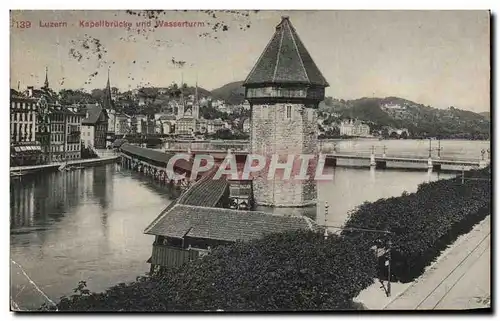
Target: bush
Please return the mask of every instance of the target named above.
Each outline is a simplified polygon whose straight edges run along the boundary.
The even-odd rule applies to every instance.
[[[447,180],[442,180],[420,185],[416,193],[404,194],[400,197],[379,200],[373,203],[366,203],[360,206],[358,210],[352,214],[347,222],[345,227],[361,227],[391,231],[392,249],[392,278],[405,282],[411,281],[422,274],[426,266],[436,259],[442,251],[455,240],[458,236],[468,232],[474,225],[486,217],[490,212],[491,184],[488,180],[491,175],[488,169],[468,172],[463,185],[461,177]],[[373,243],[385,248],[388,240],[387,236],[366,233],[344,231],[342,235],[359,234],[365,234],[365,238],[371,238]],[[381,258],[379,263],[383,266],[386,258]],[[470,178],[479,178],[484,180],[471,180]]]
[[[351,300],[358,295],[361,290],[372,284],[375,273],[376,264],[374,254],[359,238],[343,238],[332,235],[325,241],[322,233],[298,231],[268,235],[262,239],[246,243],[240,242],[214,250],[212,254],[176,269],[170,269],[162,273],[128,285],[122,284],[114,287],[103,293],[79,293],[70,298],[63,298],[58,304],[59,311],[200,311],[221,309],[225,311],[272,311],[295,310],[336,310],[358,308]]]

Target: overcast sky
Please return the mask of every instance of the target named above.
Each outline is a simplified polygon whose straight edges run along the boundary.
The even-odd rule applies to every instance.
[[[123,90],[135,88],[142,85],[165,86],[181,79],[181,70],[172,64],[172,57],[186,62],[183,73],[185,82],[193,85],[198,77],[199,86],[211,90],[232,81],[244,80],[271,37],[282,15],[288,15],[303,42],[330,85],[326,94],[337,98],[352,99],[366,96],[371,97],[397,96],[440,108],[453,106],[478,112],[490,110],[490,54],[489,11],[299,11],[287,12],[269,11],[251,12],[249,17],[228,13],[216,13],[216,18],[201,12],[169,12],[160,18],[165,21],[199,21],[205,23],[205,27],[158,28],[153,31],[138,31],[134,22],[144,20],[121,11],[12,11],[11,18],[16,21],[11,28],[11,86],[16,89],[19,81],[21,90],[29,85],[42,86],[45,75],[45,67],[49,67],[49,81],[53,89],[70,88],[83,88],[87,90],[105,87],[107,67],[111,66],[111,84]],[[129,32],[124,28],[80,28],[80,20],[128,21],[133,23],[133,29]],[[88,49],[84,48],[85,39],[98,38],[107,52],[99,60],[91,42]],[[63,21],[68,23],[67,28],[40,28],[40,22]],[[211,26],[220,21],[229,26],[227,31],[214,32]],[[31,21],[32,27],[26,29],[18,28],[20,21]],[[99,72],[87,83],[90,75]]]

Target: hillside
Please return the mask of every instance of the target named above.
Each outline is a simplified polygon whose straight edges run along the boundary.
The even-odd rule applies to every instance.
[[[483,112],[479,113],[481,115],[485,118],[489,120],[491,119],[491,115],[490,112]]]
[[[339,119],[357,119],[362,120],[370,124],[372,129],[379,130],[385,126],[397,128],[407,128],[413,136],[437,136],[455,138],[488,138],[490,135],[490,121],[480,114],[451,107],[447,109],[440,109],[434,108],[420,104],[398,97],[374,98],[362,98],[354,100],[340,100],[327,97],[322,105],[320,105],[320,111],[340,114]],[[386,104],[394,106],[397,105],[401,108],[383,108]]]
[[[219,88],[215,89],[211,92],[213,97],[219,99],[224,100],[228,103],[234,105],[241,104],[244,100],[245,90],[242,85],[244,81],[238,81],[236,82],[229,83]]]

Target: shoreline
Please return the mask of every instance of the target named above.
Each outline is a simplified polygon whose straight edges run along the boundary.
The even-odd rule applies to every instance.
[[[66,163],[61,162],[41,165],[25,166],[20,166],[10,167],[10,173],[22,173],[21,176],[34,174],[42,172],[46,172],[57,171],[60,166],[65,164],[85,167],[89,167],[103,165],[115,162],[119,158],[118,154],[117,156],[110,156],[88,159],[71,160]]]

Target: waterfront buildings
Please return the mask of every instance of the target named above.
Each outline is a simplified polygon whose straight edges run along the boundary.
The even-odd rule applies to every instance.
[[[77,110],[79,109],[58,105],[49,105],[49,109],[50,143],[48,152],[50,161],[53,162],[59,162],[72,159],[79,159],[81,156],[81,125],[82,121],[86,114]]]
[[[29,165],[43,163],[41,146],[36,137],[37,127],[37,111],[38,107],[35,99],[13,94],[10,98],[10,139],[11,153],[10,157],[12,166]]]
[[[81,125],[83,120],[86,115],[85,113],[81,112],[75,108],[67,108],[64,114],[66,119],[65,148],[65,159],[81,159]]]
[[[106,134],[108,126],[108,116],[106,110],[98,104],[94,105],[87,105],[86,117],[82,121],[82,140],[86,148],[94,149],[102,149],[106,148]]]

